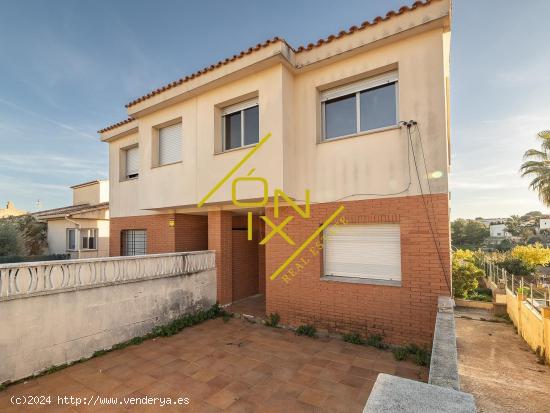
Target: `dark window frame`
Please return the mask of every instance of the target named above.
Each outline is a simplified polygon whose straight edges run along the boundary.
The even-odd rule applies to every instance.
[[[121,231],[120,236],[120,247],[121,255],[124,256],[147,255],[147,229],[126,229]],[[144,236],[140,238],[135,236],[140,236],[142,235]]]

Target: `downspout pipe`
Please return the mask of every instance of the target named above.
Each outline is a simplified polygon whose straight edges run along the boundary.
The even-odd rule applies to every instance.
[[[78,237],[75,237],[75,242],[77,259],[81,258],[80,257],[80,236],[81,224],[75,221],[70,218],[72,216],[69,214],[64,216],[64,219],[71,223],[75,225],[78,230]]]

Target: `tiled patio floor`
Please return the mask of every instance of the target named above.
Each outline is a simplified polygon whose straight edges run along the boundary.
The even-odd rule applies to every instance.
[[[14,406],[10,402],[11,395],[51,395],[56,403],[42,407],[42,411],[77,411],[100,412],[135,411],[144,412],[307,412],[311,411],[336,412],[361,412],[379,371],[414,379],[426,379],[428,370],[408,362],[395,362],[391,352],[346,343],[333,339],[315,339],[297,336],[291,331],[270,328],[238,319],[232,319],[225,324],[221,318],[184,330],[175,336],[147,341],[139,345],[112,352],[43,377],[9,387],[0,394],[0,412],[20,412],[41,410]],[[56,405],[58,395],[90,398],[99,395],[103,397],[189,397],[190,403],[186,406],[87,406],[69,407]]]
[[[266,308],[265,295],[259,294],[244,299],[237,302],[231,304],[227,309],[230,313],[236,313],[253,316],[262,319],[264,319],[266,315]]]

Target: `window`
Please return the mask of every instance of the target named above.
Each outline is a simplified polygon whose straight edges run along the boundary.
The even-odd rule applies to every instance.
[[[97,248],[97,229],[81,229],[80,232],[81,245],[81,249],[96,250]]]
[[[370,224],[362,225],[348,224],[329,226],[324,232],[324,273],[329,276],[377,280],[391,282],[401,282],[401,259],[400,228],[399,224]]]
[[[138,146],[134,146],[125,150],[125,179],[133,179],[139,177],[139,153]]]
[[[182,160],[182,123],[178,123],[173,125],[161,128],[158,131],[158,166],[179,162]]]
[[[366,131],[397,125],[397,71],[325,91],[321,93],[322,116],[323,128],[322,138],[326,140],[353,135]]]
[[[255,144],[259,142],[259,113],[258,100],[254,99],[242,103],[225,108],[222,112],[222,126],[223,144],[224,150],[228,150]]]
[[[67,230],[67,250],[70,251],[76,251],[77,249],[76,241],[77,239],[76,232],[78,231],[74,228],[70,228],[68,229]]]
[[[123,230],[121,236],[121,247],[122,255],[126,256],[141,255],[145,255],[147,250],[147,230]]]

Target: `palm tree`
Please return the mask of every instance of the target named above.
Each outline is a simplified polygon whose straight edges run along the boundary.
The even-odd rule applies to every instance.
[[[528,187],[537,192],[540,199],[545,205],[550,206],[550,130],[538,132],[537,136],[541,142],[541,146],[540,150],[536,149],[530,149],[525,152],[524,157],[525,162],[522,165],[520,169],[522,177],[529,176],[533,177]]]

